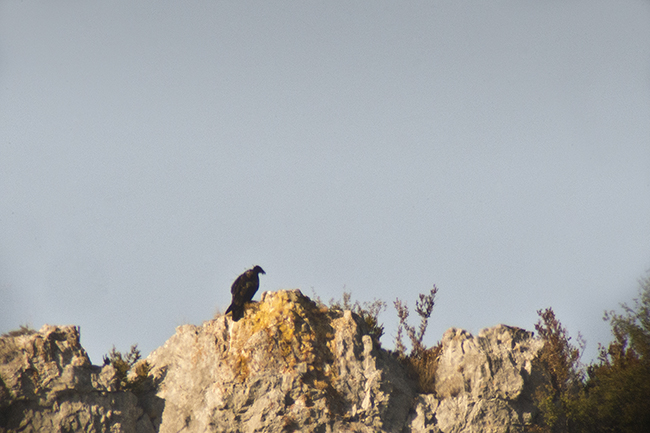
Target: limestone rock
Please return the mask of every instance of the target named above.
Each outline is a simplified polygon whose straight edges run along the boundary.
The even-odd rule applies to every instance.
[[[546,379],[533,362],[543,343],[525,330],[501,325],[481,331],[477,337],[453,327],[444,334],[436,371],[435,394],[418,394],[416,385],[395,355],[375,345],[362,318],[349,311],[331,310],[316,304],[296,290],[263,293],[261,302],[248,305],[243,319],[236,322],[225,315],[199,325],[181,325],[167,342],[146,358],[151,370],[144,369],[148,387],[122,389],[113,366],[93,366],[79,343],[79,328],[44,326],[40,331],[0,337],[0,432],[193,432],[331,432],[338,431],[371,432],[455,433],[484,432],[521,432],[536,414],[531,393]],[[136,366],[129,377],[134,381]]]
[[[60,327],[45,325],[37,332],[28,332],[21,335],[0,337],[0,432],[74,432],[78,431],[91,432],[135,432],[138,424],[144,432],[147,425],[153,430],[151,422],[137,405],[138,399],[133,393],[117,391],[115,370],[110,366],[100,367],[91,365],[89,358],[79,342],[79,329],[72,326]]]
[[[352,313],[320,309],[299,290],[263,293],[262,301],[249,307],[243,320],[236,322],[224,316],[199,326],[186,325],[178,328],[174,336],[148,357],[154,375],[162,377],[158,394],[165,404],[160,432],[175,432],[184,428],[189,431],[240,432],[275,431],[337,431],[344,427],[356,431],[402,431],[414,396],[413,386],[400,365],[388,353],[375,349],[360,318]]]
[[[525,425],[529,423],[535,412],[532,397],[537,381],[542,379],[540,374],[533,370],[533,360],[543,345],[542,341],[534,338],[532,333],[519,328],[501,325],[482,330],[476,338],[466,331],[453,328],[445,333],[442,340],[442,350],[436,374],[436,394],[439,399],[434,415],[436,419],[437,428],[446,433],[467,432],[496,432],[507,431],[514,432],[523,431]]]
[[[411,419],[409,425],[410,432],[427,433],[440,433],[441,431],[437,424],[437,419],[435,414],[440,402],[431,394],[421,394],[416,397],[411,413]]]

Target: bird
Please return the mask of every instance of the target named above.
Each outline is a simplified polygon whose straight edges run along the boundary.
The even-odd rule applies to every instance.
[[[264,270],[259,266],[255,266],[255,267],[246,271],[237,278],[233,283],[231,288],[232,300],[225,314],[232,312],[232,317],[234,321],[237,321],[243,317],[245,303],[250,302],[257,291],[259,287],[259,274],[266,274]]]

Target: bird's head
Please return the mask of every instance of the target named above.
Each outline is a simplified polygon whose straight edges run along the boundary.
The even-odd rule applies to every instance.
[[[265,271],[259,266],[255,266],[253,269],[254,272],[258,274],[265,274]]]

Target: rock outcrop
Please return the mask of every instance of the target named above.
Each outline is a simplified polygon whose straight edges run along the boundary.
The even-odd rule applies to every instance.
[[[138,398],[131,392],[120,391],[115,369],[111,366],[100,367],[91,365],[89,358],[79,342],[79,328],[72,326],[57,327],[45,325],[37,332],[26,332],[21,335],[0,337],[0,431],[41,432],[137,432],[154,432],[154,425],[138,404]]]
[[[152,374],[163,376],[158,396],[166,402],[160,432],[192,431],[239,432],[296,430],[301,431],[337,431],[345,428],[357,431],[401,431],[405,423],[415,394],[413,385],[398,362],[385,351],[376,350],[360,318],[352,313],[322,309],[296,290],[262,294],[262,301],[248,310],[244,319],[236,322],[224,316],[199,326],[186,325],[179,328],[174,336],[147,358],[153,367]]]
[[[466,331],[453,328],[445,333],[442,340],[442,349],[436,372],[435,395],[419,396],[415,406],[416,415],[411,424],[411,431],[452,433],[461,432],[523,432],[524,426],[531,423],[536,413],[532,398],[533,391],[546,378],[535,367],[533,361],[543,345],[541,340],[533,338],[533,334],[520,328],[499,325],[495,327],[483,329],[476,338]]]
[[[395,355],[378,347],[369,334],[364,320],[349,311],[331,310],[317,305],[297,290],[262,293],[262,301],[248,307],[244,318],[236,323],[224,315],[199,326],[187,325],[178,327],[175,335],[148,356],[150,386],[136,390],[122,389],[113,366],[93,367],[79,342],[78,328],[44,326],[39,332],[0,338],[0,432],[27,431],[80,432],[273,432],[296,431],[318,432],[341,431],[368,432],[520,432],[536,414],[530,395],[543,378],[532,362],[543,344],[528,331],[503,325],[483,330],[477,337],[454,328],[443,334],[434,394],[418,394],[417,387]]]

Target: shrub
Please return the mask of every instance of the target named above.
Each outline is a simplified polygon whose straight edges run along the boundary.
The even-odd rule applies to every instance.
[[[435,296],[438,290],[435,284],[428,295],[420,294],[415,309],[420,318],[420,324],[417,329],[408,323],[409,309],[401,300],[397,299],[393,303],[397,311],[399,322],[395,344],[395,350],[400,360],[407,368],[410,375],[417,383],[419,393],[435,393],[435,378],[439,357],[442,347],[440,343],[428,349],[422,343],[435,302]],[[403,340],[403,332],[409,338],[411,345],[411,351],[407,356],[406,352],[407,348]]]
[[[420,317],[420,325],[417,330],[408,323],[409,309],[399,298],[394,301],[394,305],[397,311],[399,322],[395,344],[397,353],[405,354],[406,350],[402,337],[403,332],[405,331],[411,343],[411,353],[424,350],[422,343],[428,324],[428,320],[435,304],[435,296],[438,290],[435,284],[429,294],[419,294],[419,298],[416,302],[416,311]]]
[[[544,344],[535,361],[548,376],[548,382],[538,388],[534,395],[534,400],[543,417],[531,431],[548,432],[561,432],[574,431],[575,424],[581,419],[581,394],[584,376],[579,362],[584,346],[582,338],[578,337],[579,347],[574,346],[570,341],[567,331],[556,317],[551,307],[537,312],[540,318],[535,327]]]
[[[400,357],[402,363],[406,366],[410,376],[416,381],[418,392],[426,394],[435,394],[435,377],[437,370],[439,359],[442,349],[442,344],[438,343],[429,349],[422,349],[407,356]]]
[[[366,301],[362,305],[359,301],[351,302],[351,292],[344,291],[341,300],[330,299],[329,304],[329,308],[344,311],[349,310],[361,317],[367,326],[368,332],[377,347],[381,347],[380,339],[384,333],[384,326],[379,322],[378,315],[387,307],[384,301],[375,299],[371,302]],[[321,299],[314,293],[313,295],[316,303],[321,307],[325,306]]]
[[[147,361],[139,362],[141,358],[140,352],[137,348],[137,343],[131,346],[129,352],[125,355],[115,349],[115,345],[107,355],[104,355],[103,360],[104,365],[112,365],[116,372],[118,387],[119,389],[136,391],[140,390],[147,379],[151,367]],[[133,378],[129,378],[129,374],[132,368],[135,374]]]
[[[624,314],[617,314],[612,311],[605,313],[604,320],[610,322],[614,339],[607,347],[601,346],[598,362],[588,367],[585,402],[585,424],[590,427],[587,431],[610,432],[650,432],[650,278],[641,281],[640,297],[634,300],[634,308],[623,304]]]
[[[420,324],[417,329],[408,323],[409,309],[403,302],[397,299],[394,303],[399,318],[399,322],[395,344],[395,352],[413,380],[417,383],[419,392],[434,393],[435,377],[441,347],[440,343],[428,349],[422,343],[435,302],[435,296],[438,290],[434,285],[429,294],[420,294],[415,309],[420,318]],[[350,310],[361,317],[367,326],[375,344],[380,345],[379,340],[384,333],[384,326],[378,320],[378,314],[386,308],[386,302],[376,299],[372,302],[352,302],[350,292],[344,291],[341,300],[330,299],[329,308],[339,310]],[[407,354],[403,338],[404,332],[411,342],[411,351]],[[313,297],[320,307],[327,307],[314,292]]]
[[[550,308],[539,312],[541,319],[536,328],[545,344],[537,360],[549,377],[549,383],[539,388],[533,397],[544,419],[529,430],[537,432],[640,432],[650,432],[650,278],[641,281],[641,292],[633,307],[622,304],[624,313],[606,312],[603,319],[610,322],[614,339],[607,347],[601,346],[598,361],[588,366],[586,378],[579,366],[579,360],[582,349],[572,345],[566,331],[561,325]]]

